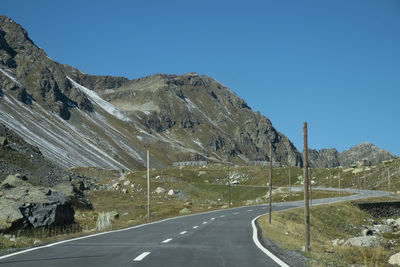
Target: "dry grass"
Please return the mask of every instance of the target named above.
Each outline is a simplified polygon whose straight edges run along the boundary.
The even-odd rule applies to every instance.
[[[117,170],[106,170],[98,168],[75,168],[71,170],[90,177],[99,178],[99,185],[111,185],[119,182],[121,187],[117,191],[109,189],[88,192],[87,196],[91,201],[94,207],[93,211],[81,210],[75,210],[75,221],[83,231],[76,233],[67,229],[54,231],[52,235],[43,235],[39,236],[35,233],[42,231],[41,228],[31,232],[24,232],[19,234],[20,238],[13,242],[8,239],[0,238],[0,248],[11,248],[28,247],[33,245],[35,240],[41,240],[41,244],[88,234],[96,232],[96,221],[100,212],[117,211],[120,217],[112,222],[112,229],[118,229],[140,224],[147,222],[147,185],[146,172],[140,171],[129,173],[122,173]],[[183,208],[188,208],[193,213],[224,208],[228,206],[229,194],[227,183],[227,168],[223,166],[207,166],[207,168],[199,167],[171,168],[151,172],[151,221],[177,216]],[[231,197],[232,207],[245,205],[247,200],[254,200],[259,197],[265,196],[268,190],[266,187],[247,186],[243,184],[250,184],[253,173],[260,182],[265,173],[265,168],[257,167],[239,167],[230,169],[231,173],[241,173],[240,170],[245,170],[242,186],[231,186]],[[153,191],[158,187],[162,187],[167,190],[171,189],[180,190],[185,196],[179,197],[169,196],[165,193],[157,194]],[[327,191],[313,191],[313,198],[336,197],[339,193]],[[286,192],[273,196],[273,202],[289,201],[289,196]],[[303,192],[293,192],[292,201],[303,199]],[[126,181],[131,183],[126,186],[122,185]],[[121,176],[125,177],[123,181],[119,180]],[[122,193],[122,189],[126,189],[127,193]],[[278,174],[276,184],[283,184],[278,182]],[[131,184],[135,185],[133,190]],[[264,202],[268,201],[263,197]]]
[[[314,266],[348,266],[352,264],[361,264],[367,266],[385,266],[389,255],[395,251],[399,251],[400,247],[392,247],[364,248],[337,246],[332,246],[332,240],[337,239],[347,239],[352,236],[358,236],[363,225],[367,225],[367,219],[374,219],[368,214],[349,203],[345,202],[329,205],[313,206],[310,210],[310,223],[311,241],[312,253],[302,253],[310,258],[309,265]],[[257,221],[262,231],[262,236],[269,239],[278,244],[281,248],[289,250],[301,251],[304,244],[304,208],[298,208],[282,212],[274,212],[272,215],[272,225],[268,224],[266,215],[262,217]]]

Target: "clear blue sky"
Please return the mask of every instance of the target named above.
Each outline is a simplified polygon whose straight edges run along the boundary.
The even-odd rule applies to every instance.
[[[334,147],[341,151],[364,141],[368,141],[393,153],[400,156],[400,0],[369,0],[301,1],[297,0],[253,1],[166,1],[139,0],[133,1],[41,1],[2,0],[0,12],[22,25],[36,44],[44,49],[50,57],[59,62],[69,64],[89,74],[125,76],[132,79],[156,73],[183,74],[189,72],[195,72],[213,77],[233,90],[255,110],[270,118],[276,129],[290,138],[298,149],[302,151],[302,121],[309,122],[309,146],[316,149]]]

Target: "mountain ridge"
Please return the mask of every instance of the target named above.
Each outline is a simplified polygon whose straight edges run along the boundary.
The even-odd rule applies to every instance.
[[[310,166],[312,167],[329,168],[341,166],[346,167],[356,164],[370,165],[374,165],[392,159],[397,158],[397,156],[391,153],[368,142],[363,142],[359,144],[354,146],[353,146],[346,150],[339,152],[334,148],[323,149],[317,150],[313,149],[309,149],[309,155]]]
[[[258,112],[254,112],[243,99],[239,98],[232,90],[210,77],[191,72],[181,75],[159,73],[132,80],[122,77],[102,75],[89,75],[73,67],[53,61],[46,54],[44,50],[36,46],[22,27],[7,17],[0,15],[0,110],[2,114],[0,122],[8,127],[24,138],[27,142],[40,148],[44,155],[63,167],[82,166],[95,166],[107,168],[140,169],[144,168],[146,151],[150,149],[152,165],[157,168],[163,168],[174,162],[204,160],[217,163],[231,162],[243,166],[255,161],[266,161],[270,160],[269,145],[272,144],[273,160],[285,165],[302,166],[302,156],[289,139],[274,128],[270,120]],[[349,152],[347,158],[334,149],[311,150],[310,149],[310,166],[335,166],[361,160]],[[374,153],[381,160],[387,157]]]
[[[274,128],[268,118],[252,111],[247,104],[229,89],[209,77],[192,73],[180,75],[157,74],[133,80],[122,77],[96,76],[86,74],[72,67],[52,61],[43,50],[34,45],[23,28],[3,15],[0,19],[0,70],[0,87],[2,91],[0,110],[4,114],[0,121],[24,137],[27,141],[43,150],[43,154],[66,167],[77,165],[90,165],[115,168],[143,168],[146,149],[151,150],[152,161],[155,167],[165,167],[176,161],[203,159],[214,162],[222,162],[231,161],[238,164],[246,164],[250,161],[268,160],[269,142],[273,147],[273,156],[276,160],[288,165],[302,165],[301,156],[289,139]],[[41,122],[32,126],[31,121]]]

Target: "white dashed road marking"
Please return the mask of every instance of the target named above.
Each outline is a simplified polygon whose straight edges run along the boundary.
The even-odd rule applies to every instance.
[[[201,224],[206,224],[207,222],[206,221]]]
[[[143,252],[143,253],[136,257],[133,261],[141,261],[152,252]]]
[[[224,215],[219,216],[222,218],[226,216]]]
[[[254,211],[252,209],[248,209],[250,210],[246,210],[249,212]]]
[[[239,212],[234,212],[236,213],[232,213],[235,215],[239,214]]]
[[[211,219],[211,220],[215,220],[215,217],[214,217],[212,218]]]
[[[171,241],[173,239],[170,238],[168,239],[167,239],[161,242],[163,243],[167,243]]]
[[[199,227],[200,226],[193,226],[193,229],[195,229]]]
[[[188,231],[184,231],[180,232],[180,235],[186,234],[187,232]]]

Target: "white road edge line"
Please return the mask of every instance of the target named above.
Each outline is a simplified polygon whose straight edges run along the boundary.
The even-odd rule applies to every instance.
[[[160,243],[167,243],[171,241],[173,239],[169,238],[165,240]]]
[[[253,240],[257,247],[269,257],[276,262],[279,266],[284,267],[289,267],[289,266],[268,250],[261,244],[258,238],[258,232],[257,228],[255,224],[255,221],[259,218],[265,214],[262,214],[253,219],[251,223],[252,223],[253,233]]]
[[[141,261],[152,252],[143,252],[143,253],[136,257],[133,261]]]
[[[69,242],[85,239],[101,235],[109,234],[113,233],[126,231],[147,226],[181,218],[197,216],[212,213],[220,212],[223,210],[216,210],[212,211],[209,211],[192,214],[169,218],[156,221],[148,223],[137,225],[122,229],[103,232],[98,233],[80,237],[64,240],[46,245],[23,250],[18,252],[12,253],[2,256],[0,256],[0,260],[18,255],[45,248],[51,247]],[[377,191],[375,196],[385,196],[390,194],[388,193],[382,195],[383,191]],[[244,207],[234,207],[236,208],[224,209],[224,211],[229,210],[242,209]],[[370,197],[364,194],[363,197],[354,199],[360,199]],[[291,203],[295,203],[300,201],[292,201]],[[346,201],[344,200],[338,200],[337,202]],[[343,192],[349,189],[342,189]],[[264,205],[263,203],[259,205]],[[336,191],[338,190],[333,190]]]
[[[143,224],[137,225],[122,229],[103,232],[101,232],[85,236],[70,239],[64,240],[58,242],[52,243],[42,246],[35,247],[12,253],[6,255],[0,256],[0,260],[11,257],[37,250],[51,247],[69,242],[71,242],[89,238],[101,235],[109,234],[119,232],[127,231],[143,227],[150,225],[161,223],[167,221],[178,219],[186,217],[190,217],[202,215],[212,213],[220,212],[223,210],[215,210],[213,211],[209,211],[186,215],[163,219],[161,220]],[[240,209],[244,207],[234,207],[236,208],[224,209],[224,211],[229,210],[231,210]]]
[[[180,232],[180,235],[186,234],[187,232],[188,231],[184,231]]]

